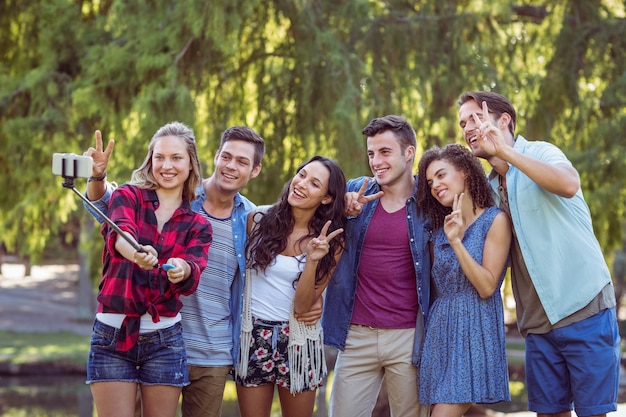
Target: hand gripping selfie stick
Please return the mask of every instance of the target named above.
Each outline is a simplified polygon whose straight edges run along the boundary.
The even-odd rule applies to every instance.
[[[111,227],[131,245],[136,251],[141,253],[145,252],[138,243],[122,230],[74,186],[74,180],[78,177],[88,177],[91,172],[93,161],[91,157],[68,154],[54,154],[53,163],[53,174],[60,175],[64,178],[63,188],[69,188],[73,191]],[[157,264],[154,268],[163,268],[166,272],[176,266],[169,264]]]

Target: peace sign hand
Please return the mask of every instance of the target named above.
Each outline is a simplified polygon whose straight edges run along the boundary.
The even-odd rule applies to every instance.
[[[96,144],[95,148],[91,147],[83,153],[83,155],[92,157],[93,161],[92,176],[96,177],[100,177],[105,174],[109,159],[114,147],[114,140],[110,139],[106,148],[103,151],[103,142],[101,132],[98,130],[95,131]]]
[[[483,151],[492,156],[500,156],[505,146],[507,146],[501,130],[493,123],[489,114],[488,104],[484,100],[482,103],[482,110],[483,120],[475,113],[472,114],[476,127],[477,133],[477,140]]]
[[[360,214],[364,205],[369,202],[381,197],[384,193],[383,191],[370,195],[364,196],[367,186],[369,182],[369,178],[366,178],[363,183],[358,192],[347,192],[344,197],[345,203],[345,211],[347,216],[356,216]]]
[[[327,235],[327,233],[331,223],[330,219],[325,224],[321,231],[319,236],[310,240],[307,245],[306,250],[306,256],[307,260],[318,261],[324,257],[328,252],[330,247],[329,244],[335,237],[344,231],[343,228],[337,229]]]
[[[462,240],[464,235],[463,229],[464,223],[462,215],[462,204],[464,193],[459,194],[461,195],[455,195],[453,203],[452,212],[444,218],[444,231],[450,243],[457,239]]]

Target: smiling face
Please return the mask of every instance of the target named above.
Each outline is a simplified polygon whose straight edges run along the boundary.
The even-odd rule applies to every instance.
[[[367,149],[370,168],[378,184],[382,187],[390,186],[400,181],[401,178],[411,172],[415,148],[410,146],[402,152],[399,141],[393,131],[388,130],[367,138]]]
[[[152,173],[160,188],[165,189],[171,189],[182,188],[189,177],[192,167],[186,144],[183,139],[176,136],[164,136],[159,138],[155,141],[152,156]]]
[[[315,209],[321,204],[327,204],[332,202],[332,197],[328,195],[328,187],[330,176],[328,168],[318,161],[314,161],[301,168],[293,178],[289,186],[289,192],[287,200],[292,207],[303,209]]]
[[[229,140],[223,144],[219,152],[215,157],[215,166],[214,177],[218,188],[223,191],[228,192],[239,192],[246,186],[249,180],[258,176],[261,169],[261,165],[254,166],[255,146],[251,143],[240,140]]]
[[[490,108],[485,109],[475,100],[468,100],[459,107],[459,125],[463,132],[463,136],[466,143],[472,151],[474,156],[485,159],[490,159],[491,156],[482,149],[481,143],[478,139],[480,124],[487,121],[500,130],[505,140],[511,145],[514,143],[513,134],[515,123],[510,114],[505,111],[500,110],[500,112],[494,111]],[[511,107],[510,111],[515,112]]]
[[[435,199],[441,204],[446,207],[452,207],[455,195],[459,195],[465,191],[465,174],[459,170],[452,164],[444,160],[435,160],[426,168],[426,178],[432,194]]]
[[[464,139],[476,157],[487,158],[490,156],[483,152],[477,139],[478,131],[478,126],[472,114],[476,114],[481,121],[485,120],[482,108],[475,100],[469,100],[459,107],[459,124],[463,132]]]

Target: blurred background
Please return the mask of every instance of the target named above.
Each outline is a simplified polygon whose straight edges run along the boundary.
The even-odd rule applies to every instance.
[[[78,319],[92,320],[95,289],[100,278],[102,241],[97,223],[86,213],[79,198],[61,185],[63,179],[51,174],[53,152],[81,153],[94,144],[94,130],[101,130],[106,143],[112,137],[117,142],[108,169],[108,179],[123,184],[145,156],[148,142],[159,126],[176,119],[194,128],[205,176],[212,172],[214,155],[222,132],[231,125],[248,125],[266,139],[267,151],[260,176],[243,193],[258,204],[272,203],[295,168],[314,153],[336,158],[348,177],[370,175],[362,129],[372,118],[390,114],[404,115],[416,128],[419,155],[430,146],[463,141],[457,118],[457,98],[466,90],[493,90],[510,98],[518,112],[517,132],[532,140],[546,140],[561,147],[580,173],[583,190],[591,211],[595,230],[613,274],[619,304],[626,285],[626,259],[624,213],[626,202],[626,0],[460,0],[456,1],[352,0],[189,0],[178,2],[151,0],[0,0],[0,266],[3,255],[25,266],[24,276],[31,276],[31,266],[50,262],[78,266]],[[514,307],[508,302],[508,321],[514,323]],[[84,189],[86,181],[78,179],[75,187]]]
[[[610,263],[623,247],[622,236],[626,188],[626,2],[617,0],[578,0],[558,1],[502,0],[417,1],[391,0],[188,0],[184,2],[96,0],[2,0],[0,4],[0,239],[6,252],[38,263],[43,257],[78,259],[82,250],[93,281],[99,276],[101,240],[79,198],[61,186],[62,179],[51,174],[53,152],[81,153],[94,144],[94,130],[102,129],[104,140],[117,139],[109,170],[109,179],[123,184],[144,158],[149,140],[160,125],[178,119],[194,128],[206,176],[212,171],[213,159],[222,131],[232,125],[249,125],[266,139],[268,149],[261,174],[244,193],[258,204],[273,203],[294,167],[317,152],[337,159],[349,177],[369,174],[362,129],[371,118],[389,114],[403,114],[414,126],[418,139],[418,154],[432,145],[462,141],[457,118],[457,99],[464,90],[494,90],[509,97],[519,112],[518,131],[529,139],[550,141],[563,148],[579,171],[594,220],[595,229]],[[85,184],[77,179],[76,186],[82,190]]]

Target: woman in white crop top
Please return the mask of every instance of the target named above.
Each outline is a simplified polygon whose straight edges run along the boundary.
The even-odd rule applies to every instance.
[[[308,325],[295,319],[295,314],[308,312],[325,289],[343,250],[343,228],[345,224],[344,201],[346,179],[340,167],[335,161],[316,155],[299,167],[296,174],[286,185],[276,204],[253,211],[248,218],[247,276],[245,287],[239,362],[235,370],[239,407],[242,417],[257,416],[270,416],[275,387],[277,385],[283,416],[306,417],[313,414],[316,392],[326,375],[321,324]]]

